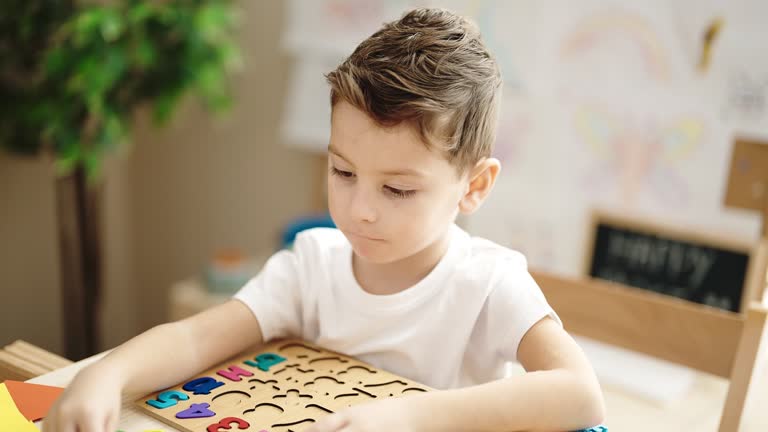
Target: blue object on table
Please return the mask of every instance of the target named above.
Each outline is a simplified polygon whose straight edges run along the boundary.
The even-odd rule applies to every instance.
[[[591,428],[579,430],[574,432],[608,432],[608,428],[604,426],[600,425]]]
[[[292,246],[297,234],[308,229],[321,227],[332,228],[336,228],[335,224],[329,214],[321,214],[323,215],[308,216],[299,218],[291,222],[283,229],[281,243],[281,248],[289,248]]]

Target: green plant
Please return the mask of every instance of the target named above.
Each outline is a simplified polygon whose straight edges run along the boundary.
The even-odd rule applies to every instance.
[[[235,11],[229,0],[178,0],[156,1],[124,0],[87,4],[63,0],[5,0],[0,9],[0,146],[14,153],[31,154],[49,151],[54,154],[59,169],[65,172],[81,167],[91,175],[98,173],[102,156],[128,138],[132,115],[136,107],[143,104],[152,105],[155,120],[162,122],[169,119],[180,99],[187,93],[197,93],[207,106],[217,111],[230,104],[228,74],[239,62],[239,54],[233,39],[236,17]]]
[[[67,358],[80,359],[97,352],[101,283],[100,224],[100,182],[85,179],[97,180],[104,155],[128,138],[134,110],[141,105],[150,105],[158,122],[168,121],[183,95],[196,92],[213,111],[225,108],[230,102],[228,80],[230,70],[239,63],[239,55],[233,40],[236,16],[230,0],[101,0],[97,3],[83,3],[70,0],[4,0],[0,5],[0,148],[19,154],[52,153],[61,174],[55,181],[63,316],[64,347]]]

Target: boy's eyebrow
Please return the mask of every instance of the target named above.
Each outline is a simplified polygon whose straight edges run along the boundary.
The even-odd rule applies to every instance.
[[[424,174],[422,172],[412,169],[406,168],[408,169],[398,169],[382,171],[381,170],[380,174],[388,176],[405,176],[424,177]],[[328,145],[328,151],[339,157],[351,165],[355,165],[346,158],[331,144]]]
[[[352,164],[351,161],[350,161],[341,154],[333,145],[334,144],[329,144],[328,146],[328,150],[329,152],[334,154],[342,159],[347,162],[351,164]]]
[[[422,173],[416,170],[410,169],[397,169],[395,170],[382,171],[381,174],[387,176],[406,176],[423,177]]]

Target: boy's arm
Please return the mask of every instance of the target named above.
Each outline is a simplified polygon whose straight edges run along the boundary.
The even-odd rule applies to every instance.
[[[221,360],[228,358],[250,346],[262,343],[262,332],[257,320],[248,307],[239,301],[233,300],[184,320],[155,327],[123,344],[99,361],[81,371],[52,406],[44,422],[44,432],[110,432],[115,430],[119,419],[121,393],[135,397],[176,384]]]
[[[518,360],[528,372],[523,375],[463,389],[427,394],[419,401],[414,400],[418,430],[509,431],[551,431],[574,430],[595,426],[603,422],[605,414],[602,392],[591,366],[580,348],[570,336],[552,319],[546,317],[533,326],[522,339],[518,351]],[[430,416],[425,414],[431,412],[445,413],[445,416]]]
[[[357,406],[338,414],[327,417],[312,427],[310,432],[328,432],[338,430],[346,432],[365,431],[432,431],[437,432],[458,431],[487,432],[532,431],[553,431],[574,430],[599,425],[604,419],[604,408],[601,389],[585,356],[573,339],[552,319],[545,318],[533,326],[522,339],[518,351],[518,359],[528,372],[523,375],[462,389],[426,393],[401,399],[392,399]]]
[[[121,345],[101,360],[90,367],[88,373],[99,374],[110,374],[118,379],[125,394],[141,395],[177,384],[187,378],[254,345],[263,343],[261,328],[256,318],[247,306],[235,299],[182,320],[157,326]]]

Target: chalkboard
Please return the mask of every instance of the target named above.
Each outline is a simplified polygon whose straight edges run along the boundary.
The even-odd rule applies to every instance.
[[[752,249],[746,246],[734,246],[733,242],[712,240],[700,235],[671,230],[612,217],[594,217],[592,245],[588,268],[589,276],[668,295],[734,312],[741,312],[747,284]]]

